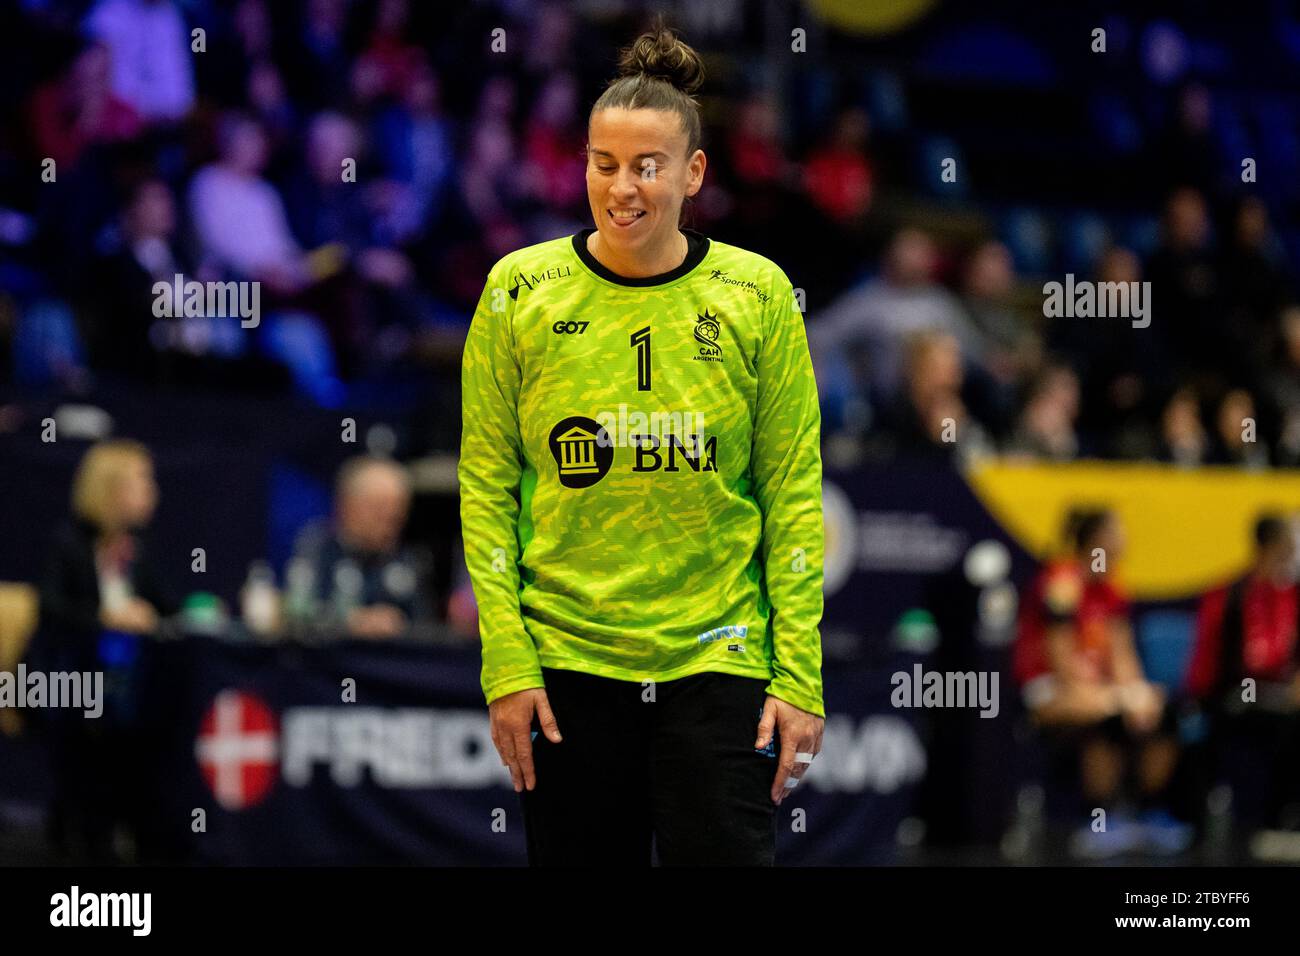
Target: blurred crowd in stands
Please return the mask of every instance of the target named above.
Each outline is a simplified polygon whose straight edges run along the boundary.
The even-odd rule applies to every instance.
[[[913,454],[963,461],[993,451],[1054,460],[1106,456],[1256,467],[1300,464],[1300,304],[1291,263],[1298,237],[1283,228],[1298,197],[1277,170],[1300,151],[1296,123],[1267,84],[1257,96],[1219,87],[1190,53],[1214,42],[1231,64],[1286,57],[1285,38],[1263,44],[1268,16],[1247,35],[1195,17],[1186,28],[1112,16],[1105,58],[1067,38],[1083,24],[1064,19],[1053,33],[1072,58],[1059,74],[1026,66],[1060,51],[1027,49],[1012,26],[973,32],[966,12],[947,7],[897,35],[863,42],[801,13],[739,2],[734,19],[678,11],[688,39],[706,54],[707,186],[688,210],[688,225],[770,255],[804,293],[831,461]],[[445,422],[458,406],[458,358],[469,315],[491,262],[515,248],[578,230],[588,218],[583,175],[586,110],[646,12],[632,4],[478,2],[451,9],[402,1],[30,0],[3,13],[3,71],[9,93],[0,143],[0,338],[4,378],[20,389],[88,390],[102,378],[300,395],[327,408],[362,404]],[[207,316],[156,318],[150,288],[179,274],[200,280],[259,279],[264,317],[254,330]],[[1121,318],[1044,318],[1042,286],[1069,273],[1081,280],[1151,283],[1151,325],[1137,329]],[[788,50],[785,27],[807,20],[818,56]],[[454,449],[456,428],[444,427],[426,442]],[[1084,103],[1072,124],[1057,114]]]

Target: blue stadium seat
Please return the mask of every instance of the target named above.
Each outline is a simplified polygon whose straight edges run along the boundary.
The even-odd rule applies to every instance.
[[[331,512],[331,490],[327,484],[285,460],[276,460],[271,467],[270,488],[268,498],[267,557],[273,568],[283,568],[293,554],[295,541],[302,528],[313,521],[327,518]]]
[[[1064,217],[1061,228],[1061,251],[1064,268],[1081,276],[1091,273],[1111,239],[1110,231],[1105,221],[1098,215],[1080,212]]]
[[[32,303],[20,312],[13,344],[14,377],[19,384],[34,388],[42,388],[56,381],[61,370],[85,367],[84,347],[80,337],[72,310],[63,302],[53,299],[43,299]]]
[[[1195,613],[1189,610],[1161,609],[1149,611],[1138,616],[1135,637],[1145,672],[1149,680],[1163,685],[1173,694],[1182,689],[1193,648]]]
[[[925,171],[922,185],[934,194],[949,197],[963,197],[968,193],[969,177],[960,173],[967,168],[965,160],[957,143],[947,136],[932,134],[924,137],[919,146],[919,168]],[[943,161],[949,158],[955,159],[958,174],[953,182],[942,181]]]
[[[896,132],[906,129],[909,119],[905,88],[895,72],[880,70],[871,72],[865,83],[867,98],[868,111],[874,126],[882,132]]]
[[[1024,35],[993,24],[964,23],[929,44],[919,57],[919,66],[927,76],[957,81],[974,79],[984,83],[994,81],[1029,87],[1048,88],[1058,81],[1058,72],[1052,58]]]
[[[999,234],[1011,252],[1018,272],[1043,274],[1053,269],[1052,230],[1047,220],[1039,211],[1023,208],[1010,210],[1003,218]]]

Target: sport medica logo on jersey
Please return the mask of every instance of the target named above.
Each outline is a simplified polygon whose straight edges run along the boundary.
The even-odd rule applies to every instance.
[[[667,410],[643,411],[630,409],[621,403],[617,411],[600,411],[595,417],[569,416],[556,423],[551,430],[548,441],[561,484],[568,488],[585,488],[596,484],[616,465],[632,473],[699,473],[716,472],[717,437],[706,434],[703,414]]]
[[[718,281],[725,285],[735,287],[748,294],[755,296],[760,304],[766,303],[770,298],[770,294],[753,281],[734,277],[724,270],[713,269],[708,277],[709,281]]]

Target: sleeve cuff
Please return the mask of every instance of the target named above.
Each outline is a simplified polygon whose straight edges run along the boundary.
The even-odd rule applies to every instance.
[[[784,701],[802,710],[824,719],[826,715],[822,696],[810,694],[798,688],[794,688],[785,683],[773,681],[766,689],[768,695]]]
[[[526,674],[504,679],[500,679],[484,684],[486,703],[490,705],[494,700],[525,689],[544,688],[544,681],[540,672]]]

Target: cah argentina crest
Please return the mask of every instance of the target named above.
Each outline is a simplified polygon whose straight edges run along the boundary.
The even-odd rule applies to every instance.
[[[717,316],[712,314],[707,308],[703,314],[697,314],[697,320],[694,329],[694,338],[699,345],[698,354],[693,358],[697,361],[719,362],[723,361],[721,345],[719,343],[721,329]]]

